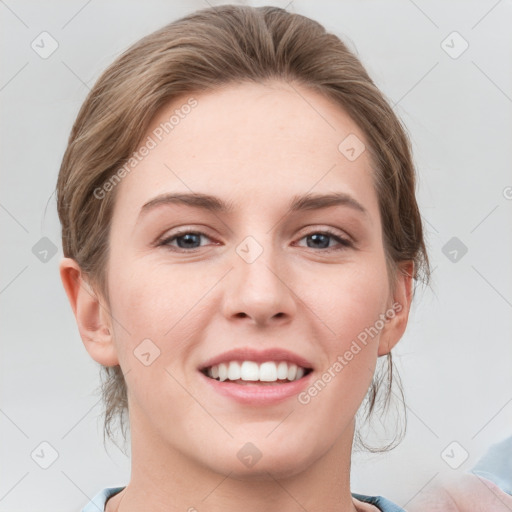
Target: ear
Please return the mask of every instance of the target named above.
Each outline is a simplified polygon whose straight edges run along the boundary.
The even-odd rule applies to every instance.
[[[110,315],[105,302],[100,297],[90,286],[77,262],[71,258],[63,258],[60,263],[59,268],[61,279],[75,317],[82,340],[87,351],[94,360],[105,366],[113,366],[119,364],[116,348],[114,342]]]
[[[394,294],[391,298],[386,314],[388,320],[385,324],[381,332],[379,343],[378,356],[386,355],[392,350],[404,334],[408,320],[412,298],[413,275],[414,265],[413,261],[407,261],[399,265],[396,278],[396,288]]]

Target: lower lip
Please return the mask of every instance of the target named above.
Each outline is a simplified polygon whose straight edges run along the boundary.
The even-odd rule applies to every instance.
[[[240,403],[254,405],[268,405],[280,402],[289,398],[297,395],[309,385],[312,378],[313,372],[298,380],[279,384],[259,384],[255,383],[247,384],[238,384],[227,381],[222,382],[208,377],[199,371],[200,375],[212,389],[220,394],[231,398]]]

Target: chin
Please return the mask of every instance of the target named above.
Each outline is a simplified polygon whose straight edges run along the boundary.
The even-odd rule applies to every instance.
[[[229,474],[232,479],[246,481],[265,481],[290,478],[306,470],[319,457],[311,453],[307,456],[303,446],[289,447],[285,450],[281,447],[270,444],[257,448],[248,443],[237,450],[235,457],[226,457],[226,452],[219,453],[209,465],[212,470],[225,475]]]

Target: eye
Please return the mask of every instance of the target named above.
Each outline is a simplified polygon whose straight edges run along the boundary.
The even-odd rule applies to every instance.
[[[329,230],[315,231],[304,236],[299,240],[308,239],[307,247],[314,249],[324,249],[323,252],[327,252],[346,249],[353,246],[351,241],[338,235],[337,233]],[[161,240],[157,245],[172,248],[172,250],[192,250],[201,248],[201,237],[211,240],[206,234],[197,231],[183,230]],[[337,245],[332,246],[331,241],[337,242]]]
[[[176,233],[171,236],[164,239],[158,243],[158,246],[165,246],[173,248],[182,249],[195,249],[200,248],[201,237],[211,239],[203,233],[194,231],[182,231],[177,233]],[[176,242],[177,245],[174,245],[173,242]]]
[[[308,239],[307,247],[315,249],[328,249],[323,252],[329,252],[335,250],[342,250],[353,246],[352,242],[345,238],[341,237],[337,234],[329,230],[325,230],[319,231],[312,232],[308,234],[301,238],[301,240]],[[330,240],[333,240],[338,243],[337,247],[330,246]]]

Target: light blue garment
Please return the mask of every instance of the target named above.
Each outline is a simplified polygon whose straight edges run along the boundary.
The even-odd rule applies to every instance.
[[[82,510],[82,512],[104,512],[105,504],[108,498],[121,491],[125,487],[115,487],[111,488],[106,488],[99,492]],[[352,496],[361,501],[374,505],[383,512],[406,512],[402,508],[381,496],[369,496],[353,493]]]
[[[404,509],[385,498],[381,496],[370,496],[358,494],[352,492],[352,497],[364,502],[369,503],[375,506],[383,512],[406,512]]]
[[[485,454],[469,472],[491,481],[507,494],[512,495],[512,435],[499,442],[492,445]]]
[[[106,500],[119,492],[125,488],[123,485],[123,487],[119,487],[105,488],[96,495],[82,510],[82,512],[104,512]]]

